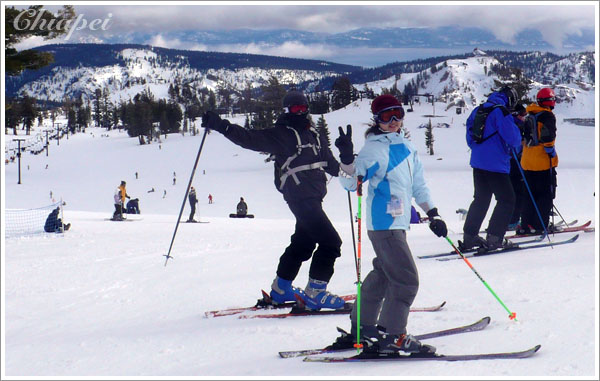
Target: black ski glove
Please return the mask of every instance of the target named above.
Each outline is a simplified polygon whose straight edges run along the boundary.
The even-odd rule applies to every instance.
[[[352,164],[354,160],[354,156],[352,138],[352,128],[349,123],[346,128],[346,132],[345,134],[341,126],[338,127],[339,137],[335,141],[335,146],[339,149],[340,153],[340,161],[344,164]]]
[[[201,127],[211,129],[219,132],[224,134],[227,130],[230,124],[229,120],[222,120],[218,114],[212,111],[206,111],[202,116],[202,120]]]
[[[447,227],[445,223],[441,218],[438,213],[437,208],[434,208],[427,212],[430,221],[429,226],[432,231],[439,237],[447,237]]]

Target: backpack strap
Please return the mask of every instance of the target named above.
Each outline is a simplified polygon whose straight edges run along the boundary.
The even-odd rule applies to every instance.
[[[506,107],[502,105],[493,105],[495,106],[491,106],[492,111],[489,111],[488,115],[496,109],[499,108],[502,112],[504,117],[505,117],[511,113],[506,109]],[[484,142],[495,135],[498,134],[498,130],[497,130],[488,136],[482,139],[480,143],[482,143]],[[479,107],[482,107],[483,109],[483,104]],[[486,118],[486,123],[487,121],[487,116]]]
[[[296,175],[298,172],[315,169],[323,170],[329,164],[325,161],[317,162],[299,166],[291,169],[289,164],[301,154],[303,149],[308,148],[312,148],[314,154],[316,157],[321,147],[319,134],[317,130],[311,127],[310,131],[316,135],[317,144],[308,143],[303,145],[301,141],[300,136],[296,130],[289,126],[285,127],[293,132],[297,140],[296,153],[291,156],[282,164],[280,169],[282,173],[280,177],[280,185],[279,190],[282,190],[288,177],[291,176],[296,184],[299,185],[300,181]]]

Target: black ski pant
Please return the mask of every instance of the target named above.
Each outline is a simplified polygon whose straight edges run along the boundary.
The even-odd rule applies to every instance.
[[[522,175],[518,169],[514,173],[511,168],[510,178],[515,194],[515,202],[512,215],[510,219],[509,224],[514,224],[519,222],[524,203],[529,199],[529,196],[524,183]]]
[[[283,279],[293,281],[296,277],[303,262],[312,259],[309,271],[309,277],[318,280],[329,282],[334,272],[334,262],[341,254],[341,239],[337,232],[322,208],[322,200],[311,198],[287,203],[296,219],[295,231],[291,237],[291,242],[280,258],[276,275]]]
[[[549,220],[553,205],[553,200],[555,196],[556,180],[556,172],[554,168],[552,170],[536,171],[524,171],[526,179],[540,214],[545,227],[548,228]],[[540,219],[530,196],[524,203],[521,215],[521,222],[523,227],[531,226],[536,230],[543,231],[544,229],[540,222]]]
[[[196,209],[196,203],[194,202],[190,202],[191,211],[188,220],[193,220]]]
[[[503,238],[513,211],[515,200],[515,195],[509,174],[488,171],[476,168],[473,168],[474,194],[474,198],[469,208],[463,229],[464,233],[471,235],[478,235],[480,229],[489,207],[492,195],[495,195],[496,203],[487,230],[488,234]]]
[[[117,218],[118,217],[122,218],[123,216],[123,209],[121,204],[114,204],[115,208],[115,212],[113,214],[113,218]]]

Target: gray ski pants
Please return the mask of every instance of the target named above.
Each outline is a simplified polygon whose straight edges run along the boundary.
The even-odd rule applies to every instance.
[[[373,270],[365,277],[361,290],[361,326],[377,324],[385,328],[389,334],[405,334],[409,311],[417,293],[419,285],[418,272],[406,240],[406,230],[385,230],[383,231],[368,231],[368,236],[373,246],[376,256],[373,260]],[[350,317],[353,326],[356,326],[357,305],[356,303]]]

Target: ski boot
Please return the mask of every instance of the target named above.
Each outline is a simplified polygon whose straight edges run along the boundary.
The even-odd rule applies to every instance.
[[[321,308],[336,309],[341,309],[345,307],[345,301],[338,296],[330,293],[326,290],[328,282],[318,280],[310,278],[304,292],[305,294],[303,298],[306,308],[312,310],[320,310]]]
[[[475,249],[488,246],[486,240],[478,235],[472,235],[465,232],[463,236],[463,241],[458,240],[458,247],[461,252],[467,251],[471,251]]]
[[[500,237],[493,235],[489,234],[486,236],[487,246],[485,250],[486,251],[490,251],[500,249],[511,249],[517,246],[511,241],[502,237]]]
[[[413,336],[406,334],[399,334],[395,335],[386,333],[385,328],[378,326],[377,325],[378,331],[375,336],[367,338],[364,347],[364,351],[367,353],[375,353],[384,355],[395,354],[402,352],[408,353],[431,354],[435,353],[436,349],[434,346],[422,343]]]
[[[286,302],[296,302],[297,300],[296,295],[302,299],[306,298],[305,297],[304,291],[296,287],[292,287],[292,281],[283,279],[277,276],[272,283],[270,295],[273,304],[282,304]]]

